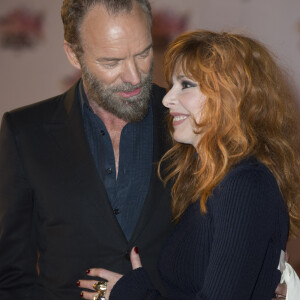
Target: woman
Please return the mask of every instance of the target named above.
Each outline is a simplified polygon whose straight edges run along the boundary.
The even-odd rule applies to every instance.
[[[130,252],[134,271],[123,276],[103,269],[90,269],[90,275],[96,275],[108,280],[107,285],[102,287],[106,292],[106,299],[238,299],[272,299],[281,274],[277,269],[281,252],[285,249],[288,233],[295,234],[299,231],[299,193],[300,189],[298,145],[293,103],[284,83],[281,73],[266,49],[256,41],[242,35],[204,31],[196,31],[179,36],[168,48],[165,58],[165,73],[170,89],[163,101],[170,114],[170,130],[175,144],[163,157],[161,163],[161,174],[165,181],[172,180],[172,212],[177,225],[164,244],[159,261],[159,269],[166,291],[165,298],[154,289],[140,263],[137,248]],[[80,287],[91,288],[95,281],[80,281]],[[83,292],[82,296],[87,299],[99,299],[92,293]]]

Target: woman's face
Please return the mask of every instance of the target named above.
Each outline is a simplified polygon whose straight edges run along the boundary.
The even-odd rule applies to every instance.
[[[182,71],[181,68],[175,68],[172,78],[173,86],[163,99],[163,105],[168,108],[170,113],[173,117],[174,139],[178,142],[192,145],[196,148],[201,136],[201,135],[194,132],[195,126],[194,118],[199,123],[204,106],[207,97],[200,91],[199,84],[191,78],[187,77]]]

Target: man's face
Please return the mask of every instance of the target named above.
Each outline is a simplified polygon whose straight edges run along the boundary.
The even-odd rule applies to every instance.
[[[153,54],[151,33],[146,16],[136,3],[132,12],[112,16],[107,13],[103,6],[99,5],[89,11],[83,21],[81,28],[81,40],[84,53],[80,58],[80,62],[82,70],[82,75],[86,91],[90,100],[94,101],[106,110],[112,113],[118,117],[128,122],[135,122],[141,120],[147,111],[149,101],[152,79]]]

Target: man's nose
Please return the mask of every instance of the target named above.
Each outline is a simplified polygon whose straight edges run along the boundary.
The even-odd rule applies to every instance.
[[[134,60],[132,60],[125,63],[124,66],[122,77],[122,81],[127,83],[131,83],[132,85],[136,85],[140,83],[141,79],[140,71],[139,70]]]

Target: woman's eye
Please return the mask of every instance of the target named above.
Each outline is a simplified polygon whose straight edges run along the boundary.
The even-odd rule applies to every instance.
[[[197,85],[188,81],[182,81],[181,83],[182,89],[186,89],[189,88],[194,87]]]
[[[185,89],[190,87],[190,84],[187,82],[182,82],[182,88]]]

